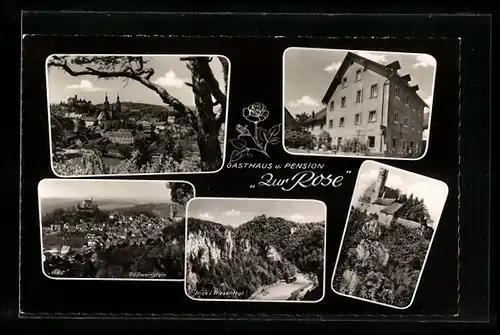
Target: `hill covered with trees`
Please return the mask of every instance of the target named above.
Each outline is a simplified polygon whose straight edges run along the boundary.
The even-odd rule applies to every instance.
[[[227,299],[227,292],[239,293],[236,299],[248,299],[260,288],[282,281],[289,282],[298,273],[304,274],[314,284],[314,288],[304,296],[303,300],[317,300],[321,298],[323,291],[324,244],[325,222],[297,223],[277,217],[269,217],[262,215],[235,228],[217,223],[193,218],[188,218],[188,241],[186,246],[188,261],[186,284],[189,295],[196,298]],[[206,296],[207,291],[210,296]]]
[[[368,214],[352,207],[350,213],[346,231],[332,285],[333,289],[341,293],[397,307],[405,308],[411,303],[417,284],[434,231],[432,227],[423,224],[417,228],[410,228],[397,223],[398,218],[394,218],[389,227],[379,225],[376,214]],[[408,207],[410,212],[412,207]]]

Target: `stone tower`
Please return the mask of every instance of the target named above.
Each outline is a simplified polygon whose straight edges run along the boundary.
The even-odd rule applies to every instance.
[[[383,192],[384,192],[386,182],[388,175],[388,170],[384,168],[380,168],[378,176],[376,182],[375,180],[374,190],[373,190],[371,202],[375,201],[377,198],[381,197]]]

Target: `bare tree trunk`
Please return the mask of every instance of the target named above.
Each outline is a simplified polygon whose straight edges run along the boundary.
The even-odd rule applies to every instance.
[[[200,147],[201,165],[201,171],[215,171],[221,168],[222,164],[222,154],[220,145],[218,137],[218,134],[211,133],[206,135],[198,134],[197,138],[199,149]]]
[[[187,66],[191,70],[192,76],[192,82],[191,86],[193,91],[196,109],[193,113],[197,114],[193,121],[197,123],[197,140],[200,151],[201,162],[201,171],[217,171],[222,165],[222,154],[218,137],[221,125],[220,119],[217,119],[213,110],[215,104],[212,100],[212,96],[204,71],[208,66],[209,58],[195,58],[189,60]]]

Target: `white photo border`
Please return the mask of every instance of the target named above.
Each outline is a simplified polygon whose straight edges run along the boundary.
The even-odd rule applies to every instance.
[[[349,207],[340,245],[338,250],[335,264],[331,280],[331,287],[332,291],[341,296],[374,304],[386,307],[388,307],[400,310],[406,310],[413,304],[426,264],[429,255],[436,235],[439,224],[449,193],[449,186],[443,181],[422,175],[376,161],[372,160],[365,160],[361,165],[359,169]],[[351,212],[351,208],[354,202],[355,191],[364,165],[367,163],[372,163],[378,165],[379,167],[388,169],[389,171],[396,170],[410,174],[442,184],[446,190],[446,194],[441,212],[437,218],[435,227],[425,256],[411,300],[407,306],[400,307],[379,302],[359,297],[338,292],[334,287],[334,280],[343,245],[345,241],[345,236],[349,222],[349,216]]]
[[[220,54],[81,54],[67,54],[55,53],[48,56],[45,61],[46,87],[47,107],[47,111],[49,130],[49,143],[50,163],[51,169],[55,176],[62,178],[75,178],[98,177],[118,177],[131,176],[135,177],[146,176],[166,176],[202,174],[211,174],[219,172],[224,168],[226,160],[226,152],[228,141],[227,137],[228,133],[229,110],[230,100],[231,74],[232,66],[231,61],[227,56]],[[50,93],[48,69],[48,62],[50,58],[55,56],[93,56],[97,57],[102,56],[110,56],[121,57],[119,56],[142,57],[222,57],[226,59],[228,63],[228,77],[227,79],[226,106],[224,126],[224,134],[222,158],[222,163],[220,169],[213,171],[181,172],[157,173],[116,174],[79,175],[60,175],[55,171],[54,166],[52,147],[52,134],[50,108]]]
[[[298,201],[305,202],[314,202],[322,204],[324,207],[324,230],[323,253],[323,278],[322,295],[320,299],[314,301],[294,300],[261,300],[239,299],[205,299],[195,298],[189,295],[187,289],[187,281],[184,279],[184,293],[190,300],[201,302],[227,302],[238,303],[242,302],[249,303],[301,303],[308,304],[321,302],[324,298],[326,293],[326,257],[327,251],[326,247],[327,233],[326,231],[327,227],[327,206],[323,201],[315,199],[297,199],[275,198],[245,198],[223,197],[194,197],[188,201],[186,208],[185,245],[187,246],[188,237],[189,207],[194,200],[226,200],[249,201],[290,201],[294,202]],[[188,251],[185,247],[185,262],[184,269],[186,278],[187,274],[188,258]]]
[[[384,51],[377,50],[355,49],[318,48],[310,47],[289,47],[284,50],[282,57],[282,126],[283,130],[282,135],[282,145],[285,152],[291,155],[305,157],[309,156],[312,157],[320,157],[339,158],[343,159],[347,158],[358,159],[367,159],[371,160],[373,159],[401,161],[417,161],[422,159],[426,156],[430,145],[432,120],[434,101],[435,86],[437,70],[437,61],[434,56],[425,53]],[[285,78],[286,74],[285,67],[285,56],[287,51],[292,49],[319,51],[357,52],[365,52],[385,54],[410,55],[425,55],[433,58],[435,62],[434,72],[432,84],[432,104],[429,109],[428,132],[428,137],[425,150],[421,156],[414,158],[375,156],[334,155],[314,153],[303,154],[289,151],[285,144],[285,122],[286,116],[285,107]]]
[[[41,199],[39,189],[40,184],[45,181],[55,180],[64,182],[65,181],[90,182],[96,181],[117,182],[140,183],[184,183],[190,185],[193,190],[193,198],[196,197],[196,189],[192,182],[184,180],[139,180],[117,179],[82,179],[78,178],[70,179],[46,178],[39,181],[37,189],[39,220],[41,256],[40,258],[41,262],[41,270],[44,276],[52,280],[63,280],[71,281],[75,280],[90,281],[124,281],[151,282],[149,281],[158,282],[180,282],[184,281],[184,278],[180,279],[147,278],[80,278],[58,277],[52,277],[45,273],[43,261],[43,242],[42,219],[42,210]],[[187,225],[187,216],[184,220],[184,224]]]

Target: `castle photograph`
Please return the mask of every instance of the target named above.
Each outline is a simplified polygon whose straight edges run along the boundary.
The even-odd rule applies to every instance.
[[[285,150],[292,154],[345,157],[375,157],[397,159],[417,159],[423,157],[426,151],[429,134],[436,66],[436,61],[431,55],[422,54],[328,49],[299,48],[288,48],[283,55],[284,71],[284,114],[283,119],[285,131],[284,142]]]
[[[107,180],[55,179],[45,179],[40,182],[38,187],[42,252],[42,268],[45,275],[54,279],[95,279],[118,280],[182,280],[184,276],[185,205],[194,195],[194,188],[190,183],[184,182]]]
[[[62,177],[114,175],[161,174],[205,172],[214,172],[222,168],[224,157],[225,130],[230,72],[230,61],[223,56],[213,55],[199,56],[153,55],[144,56],[132,55],[52,55],[47,58],[47,86],[52,166],[54,173]]]
[[[440,181],[371,161],[365,161],[361,166],[356,184],[346,225],[332,280],[332,289],[338,294],[370,302],[400,309],[408,308],[412,304],[439,221],[448,193],[448,186]]]
[[[292,302],[318,302],[324,297],[326,213],[326,204],[316,200],[221,198],[194,198],[187,205],[185,284],[185,292],[190,299],[206,301]]]

